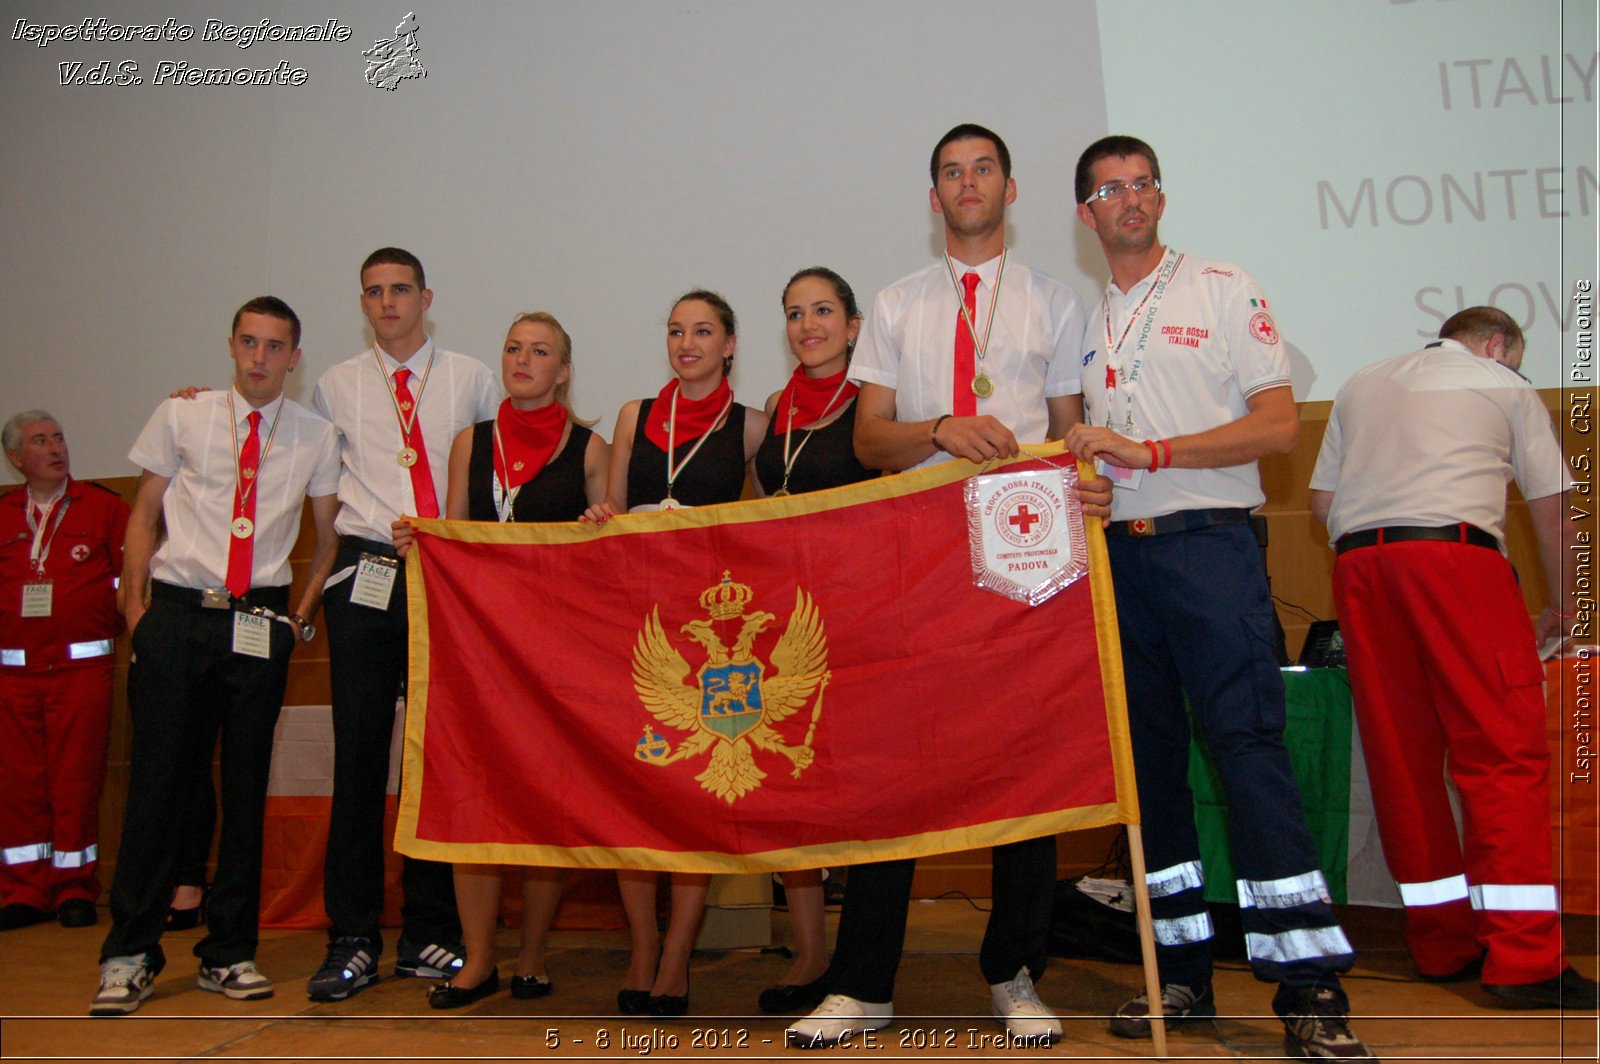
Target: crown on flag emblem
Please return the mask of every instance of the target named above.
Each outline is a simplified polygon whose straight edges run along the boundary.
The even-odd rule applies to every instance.
[[[800,588],[784,632],[769,655],[772,675],[754,650],[757,637],[778,619],[766,611],[744,612],[756,595],[748,585],[736,582],[726,570],[721,580],[699,595],[699,603],[709,619],[685,622],[678,630],[704,649],[705,660],[689,683],[690,666],[661,625],[659,605],[653,608],[636,640],[633,657],[633,685],[643,704],[661,726],[686,733],[676,749],[648,723],[635,746],[635,759],[661,767],[711,751],[706,767],[696,778],[704,789],[730,803],[759,787],[766,774],[758,765],[751,746],[788,758],[795,779],[812,763],[816,754],[811,744],[822,712],[823,695],[830,678],[824,625],[812,599]],[[776,727],[810,703],[813,709],[804,739],[797,746],[787,742]],[[730,649],[722,637],[737,624],[738,630]]]

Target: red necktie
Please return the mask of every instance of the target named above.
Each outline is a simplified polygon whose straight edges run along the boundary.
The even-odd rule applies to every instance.
[[[955,334],[954,359],[953,414],[959,417],[975,416],[977,398],[971,387],[976,371],[974,332],[977,314],[975,294],[980,278],[975,272],[969,271],[961,278],[964,289],[965,313],[958,309]]]
[[[417,511],[416,516],[427,518],[436,518],[440,516],[436,494],[420,422],[420,414],[407,385],[411,371],[402,367],[394,372],[395,394],[403,413],[410,418],[410,427],[406,437],[406,445],[416,451],[417,459],[409,468]]]
[[[234,525],[242,518],[251,522],[251,534],[241,537],[236,535],[230,530],[226,585],[231,595],[238,599],[244,597],[250,591],[253,563],[253,525],[256,507],[255,480],[259,471],[260,444],[258,429],[261,419],[259,411],[252,410],[247,416],[249,427],[248,436],[239,454],[239,464],[233,513]]]

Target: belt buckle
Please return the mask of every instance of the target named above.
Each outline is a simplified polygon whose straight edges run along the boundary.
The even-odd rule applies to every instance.
[[[1128,528],[1131,535],[1138,536],[1150,536],[1155,534],[1155,525],[1153,519],[1133,519],[1128,522]]]
[[[211,609],[229,609],[231,605],[231,597],[229,591],[225,588],[203,588],[200,593],[200,604],[202,608]]]

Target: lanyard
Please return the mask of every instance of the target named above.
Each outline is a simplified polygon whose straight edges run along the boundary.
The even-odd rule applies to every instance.
[[[675,481],[729,412],[734,398],[731,392],[717,418],[712,422],[712,427],[705,432],[682,461],[674,464],[676,418],[677,403],[681,388],[681,383],[673,392],[669,416],[668,431],[669,442],[666,454],[667,468],[667,497],[671,500]]]
[[[1185,256],[1168,248],[1154,283],[1131,314],[1120,338],[1113,340],[1109,294],[1102,297],[1107,349],[1108,380],[1106,426],[1114,429],[1113,409],[1120,395],[1125,409],[1125,431],[1133,432],[1133,392],[1139,380],[1149,335],[1163,296]],[[1124,343],[1141,311],[1146,311],[1132,362],[1125,373],[1120,370],[1118,359]]]
[[[828,416],[837,400],[849,382],[847,373],[812,426],[806,429],[800,445],[794,449],[791,457],[791,444],[794,416],[794,405],[791,401],[789,420],[784,437],[784,474],[782,484],[775,495],[789,495],[787,487],[791,472],[801,452],[815,431]]]
[[[44,518],[42,526],[34,517],[35,504],[30,496],[25,496],[23,501],[27,526],[32,534],[30,561],[35,573],[42,577],[51,546],[62,524],[71,500],[63,495],[60,499],[51,503],[49,509],[44,511]]]
[[[231,389],[226,397],[230,422],[230,430],[233,447],[237,506],[242,510],[249,496],[258,482],[268,453],[272,445],[284,406],[282,400],[275,415],[266,440],[261,448],[255,469],[247,471],[242,467],[241,454],[241,444],[238,438],[238,422],[234,414],[233,393]]]

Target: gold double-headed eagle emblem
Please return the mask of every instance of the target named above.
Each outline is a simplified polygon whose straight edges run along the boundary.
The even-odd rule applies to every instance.
[[[830,679],[824,626],[811,597],[799,589],[786,629],[770,655],[770,667],[754,655],[755,639],[778,618],[766,611],[745,612],[755,593],[725,571],[720,582],[703,592],[698,600],[710,619],[689,621],[679,630],[704,648],[706,659],[690,684],[690,666],[660,625],[660,607],[654,607],[636,641],[633,658],[634,687],[644,705],[661,725],[689,733],[675,748],[648,723],[634,751],[637,759],[659,767],[712,750],[708,765],[696,778],[705,789],[730,803],[758,787],[765,777],[750,747],[783,755],[791,762],[796,779],[816,756],[811,744],[822,712],[824,691]],[[800,745],[788,745],[776,727],[814,700],[809,725]],[[739,625],[731,650],[718,630],[729,631]]]

